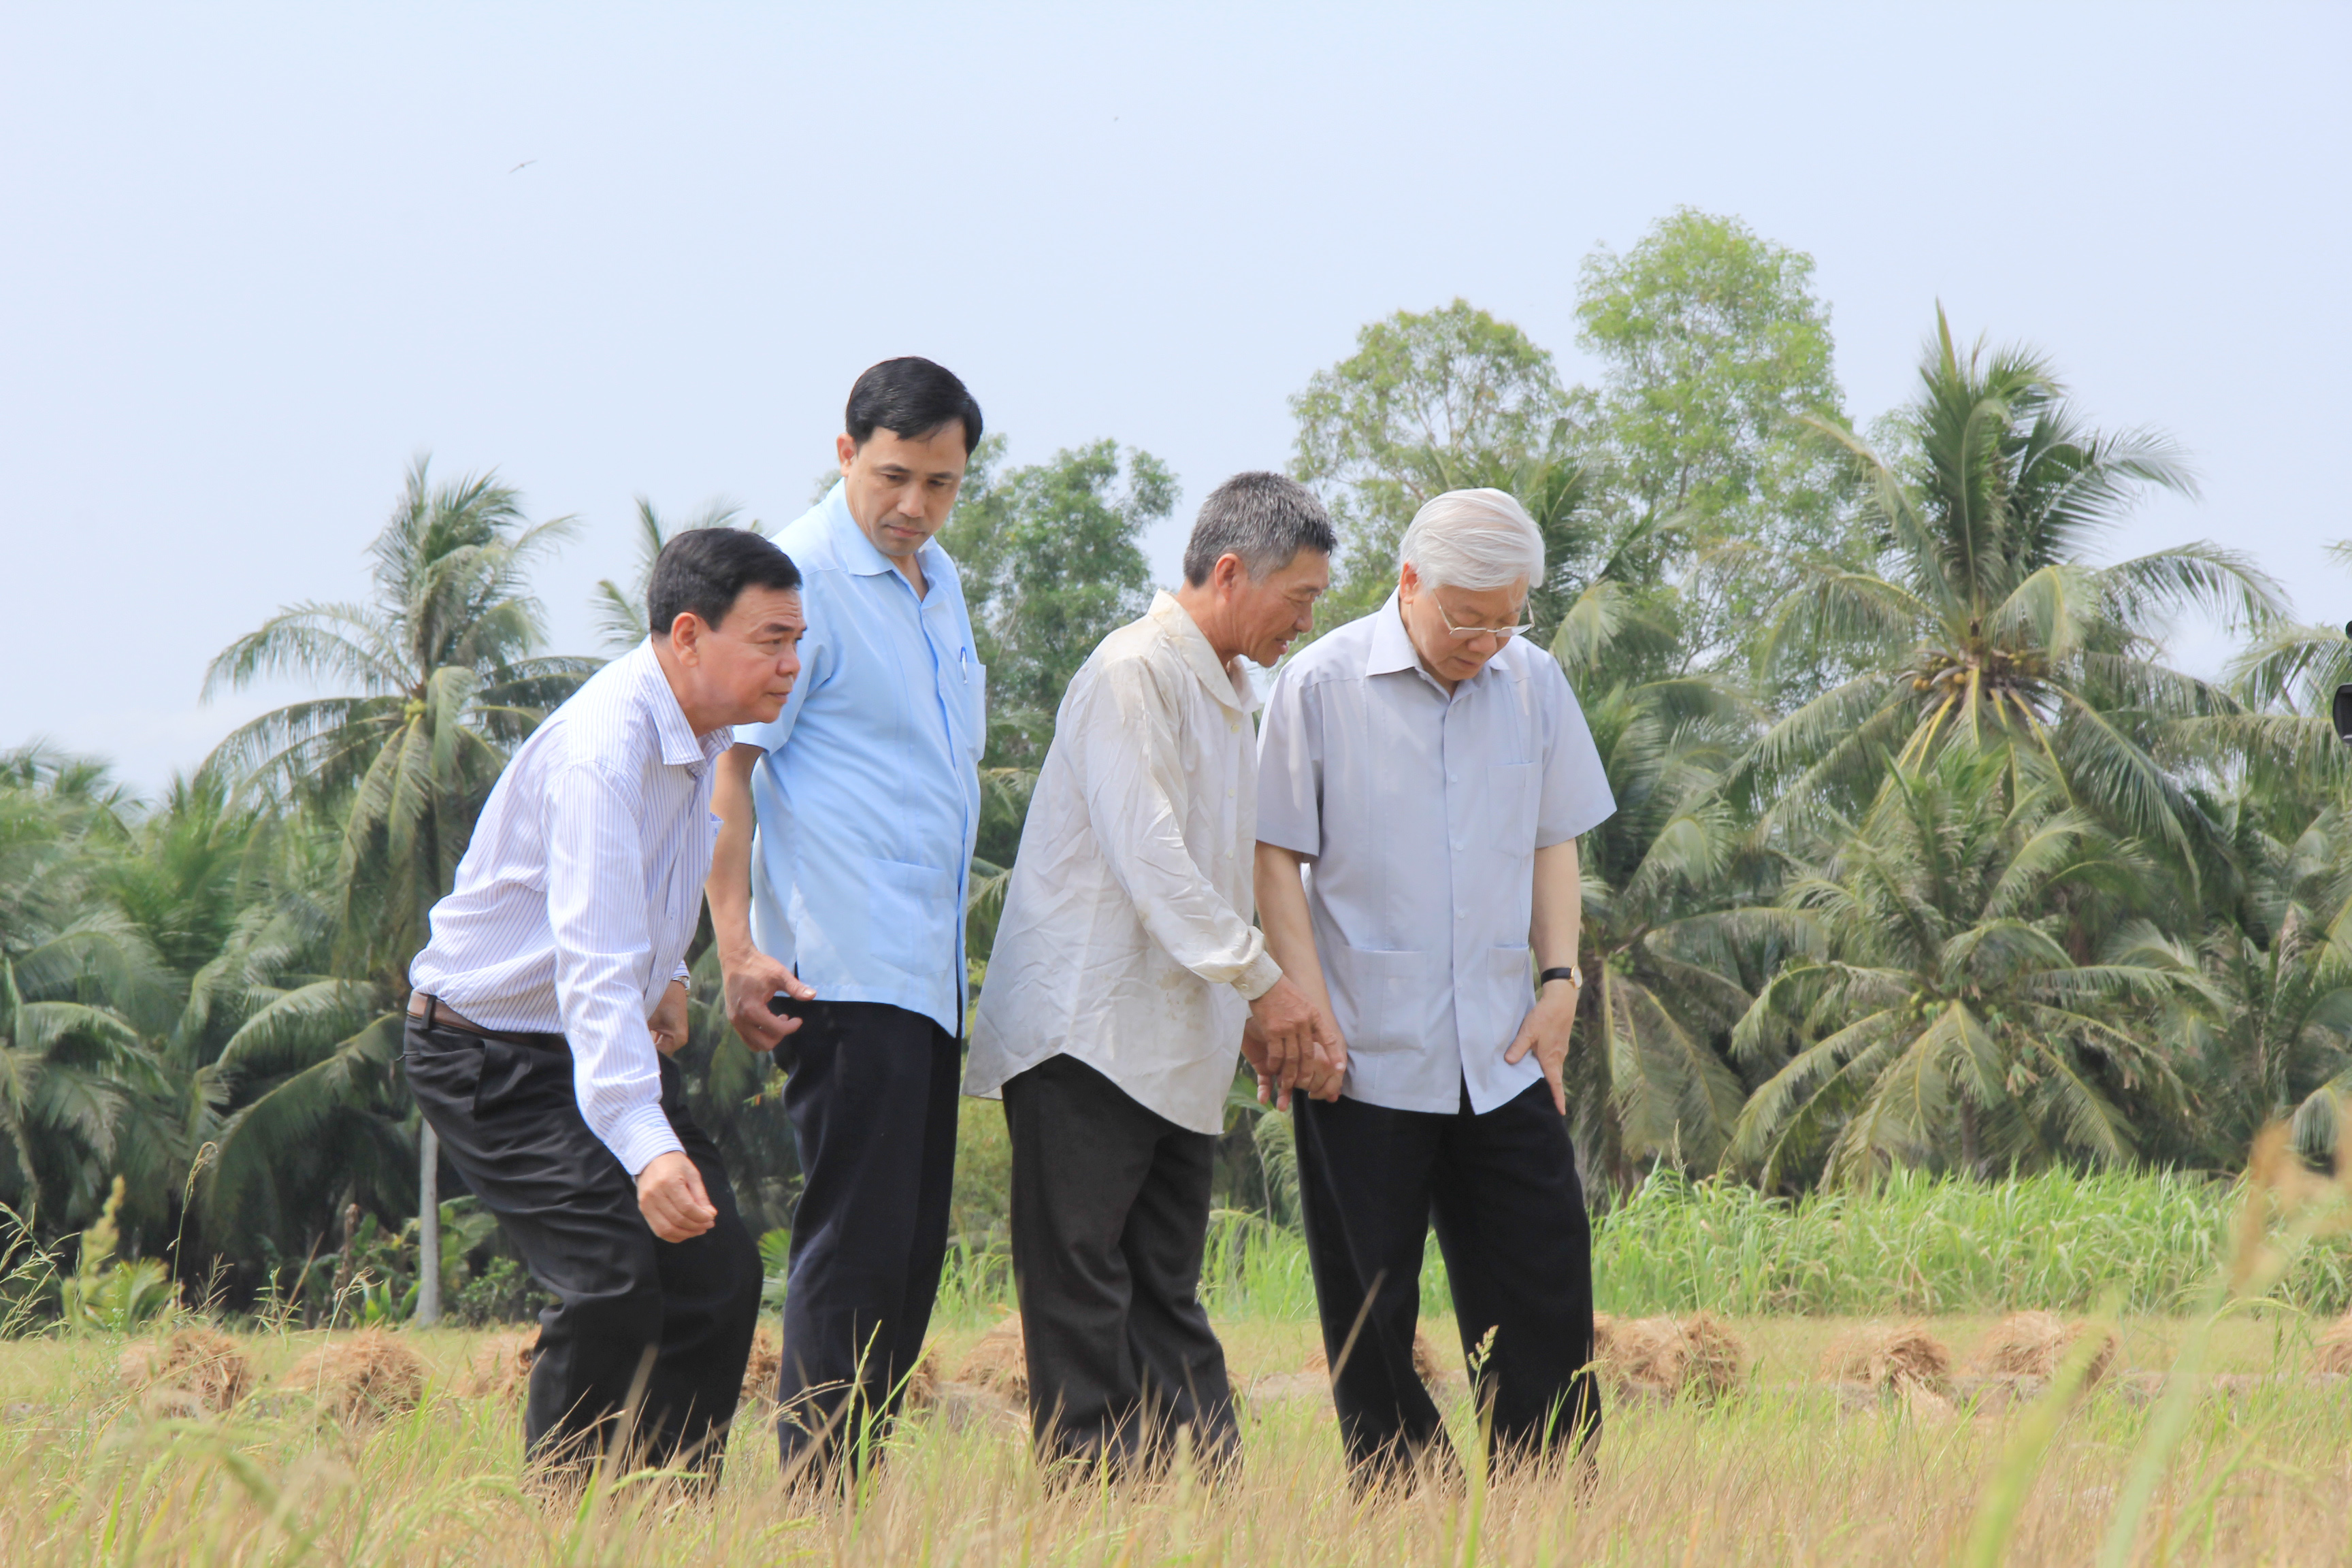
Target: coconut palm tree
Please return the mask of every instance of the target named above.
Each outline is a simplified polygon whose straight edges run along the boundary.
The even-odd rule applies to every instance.
[[[1747,1091],[1719,1047],[1751,1000],[1732,952],[1743,935],[1722,906],[1746,872],[1747,892],[1757,894],[1753,866],[1743,867],[1742,837],[1717,786],[1754,727],[1743,697],[1711,675],[1656,675],[1675,643],[1671,609],[1605,576],[1584,588],[1562,616],[1551,648],[1578,694],[1607,773],[1618,810],[1580,841],[1583,906],[1580,963],[1588,977],[1579,1041],[1569,1065],[1572,1125],[1589,1165],[1622,1188],[1634,1181],[1638,1163],[1656,1160],[1707,1168],[1717,1161]]]
[[[1940,309],[1916,401],[1897,423],[1906,451],[1887,456],[1839,426],[1815,422],[1861,464],[1884,549],[1877,571],[1820,567],[1781,605],[1766,646],[1768,669],[1825,662],[1860,670],[1795,710],[1759,738],[1738,780],[1769,834],[1822,806],[1856,810],[1870,797],[1886,760],[1915,768],[1947,742],[2014,749],[2080,805],[2121,830],[2188,858],[2198,808],[2152,750],[2165,722],[2235,710],[2224,689],[2164,666],[2158,639],[2167,616],[2191,609],[2264,630],[2282,612],[2276,586],[2242,554],[2199,542],[2095,566],[2087,555],[2145,489],[2195,494],[2178,447],[2158,434],[2093,432],[2070,405],[2045,360],[2017,349],[1958,354]]]
[[[278,709],[232,732],[207,764],[341,820],[338,973],[278,998],[247,1023],[222,1053],[221,1067],[276,1081],[243,1117],[278,1140],[335,1132],[339,1117],[386,1119],[406,1109],[397,1074],[399,1001],[432,906],[449,888],[477,817],[512,747],[597,667],[592,659],[538,656],[544,617],[526,588],[529,567],[572,531],[570,518],[528,525],[514,491],[484,474],[435,486],[421,458],[373,549],[373,602],[292,605],[222,652],[208,669],[204,692],[237,689],[265,676],[293,674],[356,689]],[[436,1144],[427,1128],[417,1142],[426,1252],[434,1250]],[[373,1173],[389,1147],[373,1134],[342,1144]],[[231,1183],[236,1170],[226,1158],[218,1182]]]
[[[2134,894],[2135,850],[2104,834],[2089,813],[2065,805],[2054,783],[2016,763],[2015,751],[1954,744],[1893,764],[1862,820],[1839,824],[1827,861],[1794,878],[1780,906],[1801,953],[1767,982],[1732,1035],[1735,1054],[1769,1075],[1738,1116],[1730,1153],[1773,1185],[1820,1163],[1832,1181],[1862,1178],[1895,1162],[1984,1173],[2063,1158],[2118,1162],[2136,1149],[2122,1096],[2177,1114],[2183,1091],[2169,1058],[2140,1026],[2161,1005],[2206,996],[2196,975],[2127,950],[2101,963],[2077,963],[2060,939],[2071,917],[2085,907],[2118,908]]]
[[[52,1234],[94,1221],[109,1190],[121,1128],[129,1108],[159,1082],[154,1059],[133,1020],[168,1008],[173,977],[142,934],[99,894],[98,883],[121,838],[122,796],[96,765],[36,746],[0,756],[0,1200],[21,1212],[31,1208]]]
[[[702,510],[674,524],[666,522],[647,498],[635,498],[637,560],[635,574],[627,589],[609,578],[600,580],[591,596],[605,649],[615,656],[628,651],[647,637],[646,595],[655,561],[668,540],[685,531],[710,527],[748,527],[757,531],[758,521],[743,521],[740,508],[716,500],[707,503]]]

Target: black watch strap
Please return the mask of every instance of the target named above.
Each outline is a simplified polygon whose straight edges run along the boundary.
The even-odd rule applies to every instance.
[[[1542,970],[1538,976],[1538,988],[1554,980],[1564,980],[1580,988],[1583,983],[1580,969],[1575,966],[1557,966]]]

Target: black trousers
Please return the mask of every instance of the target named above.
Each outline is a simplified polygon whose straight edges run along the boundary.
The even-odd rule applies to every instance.
[[[859,1465],[900,1402],[904,1383],[920,1358],[945,1258],[953,1172],[961,1058],[959,1039],[924,1016],[887,1004],[821,1001],[805,1004],[803,1027],[788,1038],[798,1053],[784,1095],[805,1179],[794,1215],[783,1325],[778,1438],[787,1477],[831,1468],[845,1453]]]
[[[1223,1350],[1197,1298],[1210,1205],[1214,1140],[1148,1110],[1091,1066],[1057,1055],[1006,1081],[1003,1092],[1012,1146],[1011,1241],[1024,1339],[1033,1427],[1041,1458],[1102,1461],[1116,1471],[1150,1471],[1169,1458],[1177,1427],[1190,1427],[1193,1451],[1216,1468],[1236,1457],[1239,1439]]]
[[[408,1019],[404,1051],[408,1081],[424,1116],[482,1205],[498,1215],[537,1282],[558,1300],[542,1313],[526,1411],[526,1436],[534,1460],[562,1465],[592,1462],[612,1439],[642,1366],[646,1374],[633,1439],[646,1462],[688,1467],[716,1480],[758,1317],[761,1276],[756,1247],[740,1219],[715,1145],[684,1111],[677,1068],[667,1057],[660,1061],[661,1108],[698,1171],[718,1216],[712,1230],[680,1244],[658,1240],[640,1214],[635,1180],[583,1120],[575,1097],[572,1056],[545,1036],[546,1048],[426,1024]]]
[[[1332,1103],[1298,1100],[1297,1132],[1305,1229],[1343,1442],[1360,1480],[1378,1479],[1445,1445],[1438,1411],[1411,1364],[1424,1245],[1433,1220],[1448,1270],[1464,1351],[1476,1367],[1475,1394],[1491,1405],[1496,1457],[1522,1459],[1597,1438],[1601,1415],[1592,1373],[1592,1308],[1589,1226],[1567,1128],[1542,1082],[1485,1115],[1472,1113],[1466,1087],[1455,1114],[1394,1110],[1344,1098]]]

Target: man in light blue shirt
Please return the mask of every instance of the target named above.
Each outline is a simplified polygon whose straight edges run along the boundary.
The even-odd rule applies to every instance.
[[[787,1476],[866,1451],[920,1355],[945,1252],[954,1152],[965,979],[963,901],[981,802],[976,765],[985,745],[984,679],[954,565],[932,537],[948,519],[982,417],[961,381],[929,361],[905,357],[874,365],[854,385],[838,448],[843,479],[776,541],[804,574],[803,675],[778,720],[741,728],[720,769],[712,807],[723,820],[708,890],[730,1020],[749,1046],[767,1050],[782,1039],[783,1011],[803,1018],[784,1098],[800,1152],[804,1184],[794,1218],[783,1331],[780,1436]]]
[[[1331,1021],[1346,1049],[1340,1096],[1299,1102],[1297,1127],[1305,1226],[1342,1435],[1357,1477],[1370,1482],[1444,1447],[1443,1423],[1412,1365],[1421,1261],[1432,1218],[1446,1259],[1463,1344],[1473,1359],[1497,1451],[1533,1453],[1595,1431],[1589,1232],[1567,1128],[1561,1075],[1580,988],[1578,838],[1615,809],[1601,758],[1559,666],[1516,624],[1545,567],[1542,537],[1516,501],[1496,489],[1450,491],[1423,507],[1402,539],[1398,592],[1371,615],[1325,636],[1283,668],[1261,728],[1256,899],[1270,952]]]

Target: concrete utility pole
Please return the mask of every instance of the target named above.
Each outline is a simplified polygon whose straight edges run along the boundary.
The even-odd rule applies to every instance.
[[[421,1326],[437,1325],[441,1313],[437,1186],[438,1139],[432,1127],[420,1117],[419,1222],[420,1226],[419,1289],[415,1321]]]

